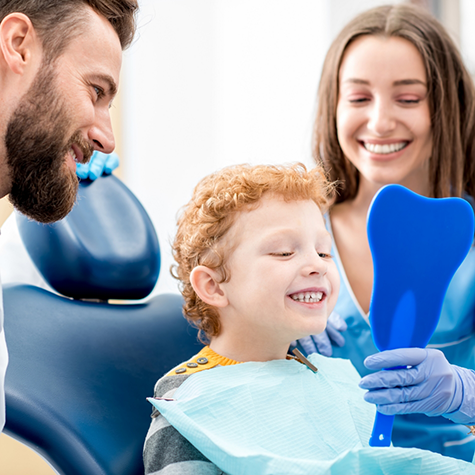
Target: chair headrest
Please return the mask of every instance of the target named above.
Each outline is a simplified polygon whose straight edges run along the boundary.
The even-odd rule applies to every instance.
[[[77,299],[142,299],[152,291],[157,281],[160,268],[160,249],[155,229],[146,211],[131,191],[115,176],[109,174],[94,181],[84,180],[79,183],[78,201],[69,215],[57,223],[46,225],[29,220],[25,216],[17,214],[18,228],[25,247],[36,266],[50,286],[63,295]]]

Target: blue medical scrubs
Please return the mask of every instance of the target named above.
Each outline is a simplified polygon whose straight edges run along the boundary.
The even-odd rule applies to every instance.
[[[463,367],[475,370],[475,248],[473,247],[455,275],[448,289],[437,328],[427,347],[439,349],[444,353],[450,363]],[[428,417],[422,414],[411,414],[402,416],[396,416],[394,425],[392,441],[395,446],[408,447],[418,447],[471,462],[474,457],[475,445],[475,437],[468,434],[469,430],[466,426],[456,424],[442,417]],[[333,356],[350,359],[359,372],[363,376],[369,373],[363,363],[366,357],[378,351],[375,347],[371,336],[368,315],[364,313],[357,301],[350,286],[334,243],[332,252],[341,278],[340,292],[335,310],[346,321],[348,328],[343,334],[346,342],[342,348],[333,346]],[[330,220],[326,217],[327,227],[331,233]],[[435,256],[437,260],[445,256]]]

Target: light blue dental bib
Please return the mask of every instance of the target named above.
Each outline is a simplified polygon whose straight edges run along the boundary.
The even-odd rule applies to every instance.
[[[228,475],[258,474],[262,475],[379,474],[475,474],[475,465],[418,449],[384,448],[369,448],[368,443],[374,418],[374,407],[363,400],[363,392],[357,385],[360,377],[349,361],[312,354],[309,359],[319,368],[319,373],[314,373],[301,363],[291,360],[277,360],[263,363],[255,362],[215,368],[192,375],[175,392],[173,401],[149,399],[167,420],[200,451]]]

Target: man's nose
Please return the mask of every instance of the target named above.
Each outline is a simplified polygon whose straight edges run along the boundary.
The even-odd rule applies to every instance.
[[[107,111],[97,111],[94,124],[89,130],[88,136],[94,147],[94,149],[107,154],[111,153],[115,148],[115,141],[109,111],[107,108]]]

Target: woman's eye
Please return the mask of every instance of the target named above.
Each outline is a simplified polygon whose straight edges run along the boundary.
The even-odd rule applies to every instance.
[[[366,97],[359,97],[357,98],[350,98],[349,101],[350,103],[355,104],[362,104],[370,100]]]
[[[404,104],[410,105],[413,104],[417,104],[421,101],[420,97],[413,95],[408,95],[406,96],[401,96],[397,99],[399,103]]]

